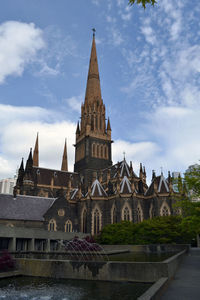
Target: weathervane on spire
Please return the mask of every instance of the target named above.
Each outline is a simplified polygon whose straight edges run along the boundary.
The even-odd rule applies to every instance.
[[[95,35],[96,29],[94,28],[92,28],[93,34],[94,37]]]

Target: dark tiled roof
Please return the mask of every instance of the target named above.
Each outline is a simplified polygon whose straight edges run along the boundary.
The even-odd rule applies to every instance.
[[[72,181],[72,187],[77,187],[78,183],[78,179],[79,177],[78,173],[69,172],[51,169],[42,168],[38,167],[33,167],[33,169],[34,177],[38,184],[48,185],[52,185],[51,184],[52,177],[54,180],[54,185],[57,186],[61,186],[66,187],[70,177]]]
[[[55,199],[51,198],[38,197],[30,196],[19,195],[15,198],[11,195],[4,194],[0,194],[0,219],[26,220],[35,221],[44,221],[43,216],[53,203],[54,203]]]

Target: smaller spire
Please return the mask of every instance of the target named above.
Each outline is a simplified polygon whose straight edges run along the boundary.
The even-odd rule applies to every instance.
[[[110,120],[108,116],[107,129],[107,131],[111,131],[111,129]]]
[[[65,141],[63,155],[62,163],[61,170],[64,171],[68,171],[68,166],[67,151],[67,143],[65,138]]]
[[[140,163],[140,169],[139,176],[142,180],[143,176],[143,172],[142,163]]]
[[[23,163],[24,159],[23,157],[21,163],[19,170],[20,171],[24,171],[24,161]]]
[[[26,169],[25,167],[26,172],[30,172],[33,166],[32,150],[32,148],[30,148],[30,152],[26,163]]]
[[[143,170],[144,176],[146,176],[146,170],[144,165]]]
[[[80,134],[80,131],[79,122],[78,120],[77,125],[76,134]]]
[[[33,166],[35,167],[39,167],[39,147],[38,143],[39,145],[38,140],[39,135],[37,132],[37,135],[35,145],[33,156]]]
[[[168,173],[168,182],[171,182],[171,175],[169,170]]]
[[[153,182],[154,178],[156,178],[155,170],[152,170],[152,180]]]

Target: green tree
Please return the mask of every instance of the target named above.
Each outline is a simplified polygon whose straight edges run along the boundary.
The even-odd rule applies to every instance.
[[[196,235],[196,227],[194,226],[192,228],[189,226],[189,222],[193,222],[192,224],[194,224],[194,220],[188,220],[183,223],[183,218],[180,216],[167,216],[165,217],[156,217],[152,219],[146,220],[140,223],[136,224],[129,222],[123,222],[115,224],[105,226],[102,231],[98,238],[98,242],[105,244],[152,244],[175,243],[189,243]]]
[[[190,193],[190,197],[195,198],[196,196],[196,198],[200,197],[200,165],[197,164],[189,168],[189,172],[188,170],[185,174],[185,181],[187,185],[187,187]]]
[[[144,9],[146,8],[146,4],[150,4],[154,6],[155,3],[158,3],[154,0],[129,0],[129,4],[133,5],[133,4],[137,3],[138,4],[143,4],[141,5],[145,8]]]

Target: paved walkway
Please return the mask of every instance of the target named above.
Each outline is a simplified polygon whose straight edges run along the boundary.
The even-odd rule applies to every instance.
[[[161,300],[200,300],[200,249],[195,249],[197,250],[191,250],[190,254],[184,258],[179,268],[176,273],[174,278],[169,285],[166,291],[161,298]]]

